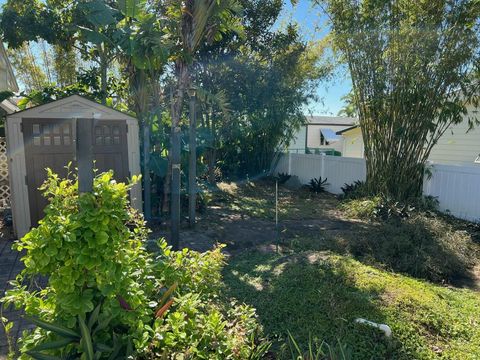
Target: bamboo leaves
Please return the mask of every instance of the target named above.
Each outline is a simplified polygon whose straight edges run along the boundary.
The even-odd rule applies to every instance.
[[[372,192],[403,200],[420,195],[424,165],[434,145],[450,125],[469,120],[465,115],[479,89],[479,84],[474,75],[479,67],[479,33],[480,2],[474,0],[434,1],[423,2],[409,1],[388,1],[318,0],[317,3],[325,4],[333,26],[333,40],[345,57],[352,79],[354,104],[357,108],[365,146],[365,156],[367,163],[367,185]]]

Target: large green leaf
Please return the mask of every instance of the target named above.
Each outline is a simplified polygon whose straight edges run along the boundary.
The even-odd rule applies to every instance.
[[[79,7],[91,24],[97,27],[104,27],[104,26],[116,24],[117,22],[116,16],[118,15],[118,11],[109,6],[105,1],[99,0],[89,1],[80,3]]]
[[[144,14],[143,10],[146,2],[145,0],[118,0],[118,6],[123,15],[127,17],[134,18]]]
[[[40,344],[31,349],[31,351],[36,352],[40,351],[45,350],[57,349],[62,348],[69,344],[73,343],[76,339],[69,338],[65,338],[63,339],[57,340]]]
[[[117,359],[119,354],[122,347],[122,343],[115,334],[114,336],[114,346],[113,351],[108,359],[109,360],[115,360]]]
[[[93,334],[94,336],[97,332],[102,330],[106,328],[109,324],[112,319],[111,315],[110,317],[104,319],[100,321],[99,322],[97,326],[93,332]]]
[[[99,343],[95,344],[95,349],[96,349],[101,352],[112,352],[114,349],[111,347],[107,345]]]
[[[36,360],[63,360],[59,357],[53,356],[51,355],[43,354],[39,352],[31,351],[27,351],[26,354]]]
[[[99,313],[101,308],[102,303],[100,302],[93,311],[90,315],[88,322],[88,327],[91,332],[93,325],[97,322]]]
[[[99,32],[85,27],[79,26],[78,27],[78,28],[83,37],[89,42],[96,44],[106,43],[110,42],[110,39],[106,36]]]
[[[80,335],[73,330],[70,329],[63,326],[50,323],[34,318],[28,318],[27,316],[27,320],[42,328],[46,330],[51,331],[59,335],[70,338],[76,339],[80,338]]]
[[[90,334],[90,332],[84,320],[81,316],[78,316],[79,325],[82,337],[82,341],[84,348],[85,354],[87,358],[87,360],[94,360],[94,351]]]

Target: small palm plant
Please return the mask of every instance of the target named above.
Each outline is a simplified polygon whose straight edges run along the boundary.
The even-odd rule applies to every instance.
[[[330,184],[326,181],[329,179],[326,178],[322,180],[322,176],[318,178],[312,178],[309,183],[308,185],[308,189],[312,192],[316,193],[317,194],[321,193],[326,192],[326,187]]]
[[[276,177],[277,181],[278,179],[278,184],[281,185],[285,184],[291,177],[292,176],[287,173],[278,173]]]

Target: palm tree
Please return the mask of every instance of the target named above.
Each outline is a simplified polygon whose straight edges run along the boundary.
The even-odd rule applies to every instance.
[[[179,243],[180,209],[180,163],[181,151],[179,123],[182,111],[185,91],[189,88],[191,81],[190,73],[193,61],[198,50],[204,42],[212,42],[221,38],[222,33],[233,31],[240,31],[241,27],[239,18],[240,6],[238,0],[187,0],[183,1],[169,0],[167,6],[169,14],[174,14],[176,18],[171,31],[176,34],[178,41],[177,55],[174,66],[176,81],[176,89],[171,111],[172,122],[171,131],[171,147],[170,156],[172,180],[171,187],[171,242],[174,249],[178,249]]]

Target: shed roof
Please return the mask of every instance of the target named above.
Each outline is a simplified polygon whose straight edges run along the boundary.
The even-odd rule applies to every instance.
[[[44,104],[33,107],[7,115],[7,119],[16,117],[29,118],[35,117],[38,118],[88,118],[92,117],[97,119],[112,120],[121,120],[125,119],[136,120],[136,118],[130,115],[107,106],[98,103],[80,95],[72,95],[67,97]]]

